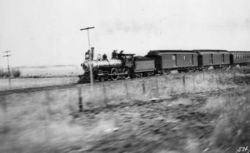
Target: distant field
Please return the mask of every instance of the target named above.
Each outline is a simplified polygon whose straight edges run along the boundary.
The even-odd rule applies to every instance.
[[[76,83],[78,81],[78,77],[52,77],[50,78],[21,78],[11,79],[11,88],[9,88],[9,84],[8,79],[0,79],[0,91],[11,89],[18,89],[23,88],[38,87],[54,85],[59,85],[72,83]]]
[[[29,88],[34,87],[39,87],[55,85],[60,85],[64,84],[75,83],[79,80],[77,76],[83,73],[83,71],[80,66],[72,65],[60,65],[58,66],[45,66],[25,67],[15,67],[14,69],[20,70],[21,74],[20,78],[11,79],[11,88],[9,88],[9,83],[7,78],[0,78],[0,91],[11,89]]]
[[[33,76],[39,77],[43,77],[60,76],[76,76],[83,73],[83,71],[80,66],[72,65],[68,65],[70,66],[45,66],[27,67],[17,67],[17,69],[21,71],[21,77],[35,77]]]

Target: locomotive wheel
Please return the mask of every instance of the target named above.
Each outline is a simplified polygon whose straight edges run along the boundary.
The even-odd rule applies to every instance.
[[[116,68],[112,68],[111,71],[111,79],[113,80],[117,80],[118,78],[118,73],[117,75],[118,71]]]
[[[128,69],[124,69],[123,74],[124,72],[124,79],[129,79],[130,77],[130,70]]]

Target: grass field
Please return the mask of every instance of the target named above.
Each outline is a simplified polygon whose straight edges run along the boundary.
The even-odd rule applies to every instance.
[[[25,67],[18,67],[14,68],[17,69],[21,71],[21,77],[45,77],[62,76],[75,76],[79,75],[83,73],[83,71],[80,65],[58,65],[56,66],[43,66]]]
[[[35,87],[39,87],[55,85],[60,85],[64,84],[75,83],[78,81],[78,77],[76,77],[84,72],[80,66],[70,65],[60,65],[58,66],[45,66],[25,67],[18,67],[12,68],[18,70],[21,72],[21,76],[18,78],[12,78],[11,81],[11,89],[15,89]],[[2,90],[6,90],[10,89],[9,84],[9,80],[6,78],[0,78],[0,91]]]
[[[64,84],[77,83],[78,79],[78,77],[53,77],[45,78],[47,77],[42,77],[40,78],[17,78],[11,79],[11,87],[9,87],[9,80],[7,79],[0,79],[0,92],[1,90],[18,89],[26,88],[37,87],[49,86],[56,85],[60,85]]]
[[[249,113],[249,97],[250,93],[248,85],[249,77],[244,74],[236,72],[231,72],[218,71],[216,72],[174,74],[166,76],[161,76],[144,79],[139,79],[120,82],[109,82],[97,84],[91,89],[86,86],[79,85],[75,88],[36,92],[30,93],[22,93],[0,96],[0,152],[16,152],[20,153],[47,152],[93,153],[106,152],[149,152],[162,153],[166,152],[177,153],[198,153],[203,152],[214,153],[222,153],[233,152],[242,145],[245,146],[249,145],[249,123],[248,119]],[[84,112],[79,113],[79,97],[82,98]]]

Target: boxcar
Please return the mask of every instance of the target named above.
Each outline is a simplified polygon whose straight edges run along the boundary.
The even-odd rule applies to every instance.
[[[197,53],[193,51],[183,50],[152,50],[151,52],[150,50],[146,56],[151,58],[155,59],[156,70],[161,72],[167,70],[175,70],[173,69],[181,70],[195,69],[198,65]]]
[[[236,64],[242,65],[246,65],[250,63],[250,52],[248,51],[230,51],[230,56],[231,64],[234,65],[238,65]]]
[[[216,68],[216,67],[220,67],[227,66],[230,64],[230,55],[228,51],[224,50],[194,50],[198,55],[198,66],[201,68],[212,66]]]

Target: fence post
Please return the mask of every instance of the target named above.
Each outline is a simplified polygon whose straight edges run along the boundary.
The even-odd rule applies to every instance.
[[[196,87],[195,84],[195,78],[194,74],[192,78],[193,86],[193,87],[194,92]]]
[[[45,92],[46,96],[45,103],[47,107],[45,108],[44,109],[45,121],[44,125],[45,123],[44,131],[45,129],[45,144],[48,143],[46,144],[50,144],[51,140],[50,142],[51,139],[49,126],[50,124],[51,115],[50,117],[51,112],[50,103],[50,102],[52,98],[51,98],[50,94],[51,90],[50,92],[49,90]],[[49,149],[50,151],[50,148]]]
[[[103,85],[103,89],[104,99],[104,103],[106,107],[108,106],[107,99],[106,88],[104,83]]]
[[[185,75],[185,73],[182,78],[183,86],[184,87],[184,91],[186,91],[186,83],[184,82],[186,82],[185,78],[186,80]]]
[[[215,73],[216,73],[215,69],[212,73],[213,77],[213,80],[215,84],[216,89],[218,89],[217,79]]]
[[[214,80],[214,76],[212,72],[210,72],[210,76],[212,79],[213,82]]]
[[[127,83],[128,82],[124,81],[124,84],[126,92],[126,98],[129,98],[129,93]]]
[[[203,82],[205,80],[204,75],[204,74],[205,73],[203,69]]]
[[[3,97],[0,97],[0,104],[2,111],[3,109],[3,115],[5,115],[1,118],[4,119],[0,122],[4,123],[2,125],[2,127],[0,127],[2,130],[0,132],[2,133],[6,133],[4,132],[8,131],[8,117],[7,104],[5,96],[1,96]]]
[[[233,80],[235,84],[236,78],[236,72],[234,70],[233,76]]]
[[[159,91],[158,78],[157,76],[155,80],[156,88],[156,95],[159,99],[160,94],[159,93]]]
[[[83,108],[82,97],[82,88],[80,87],[78,87],[78,100],[79,112],[83,112]]]
[[[47,112],[48,115],[47,118],[48,119],[50,120],[51,116],[50,117],[51,113],[51,110],[50,103],[52,100],[51,96],[50,95],[50,91],[46,91],[46,96],[47,100],[46,98]]]
[[[145,82],[144,78],[142,82],[142,86],[143,94],[145,94],[146,93]]]

